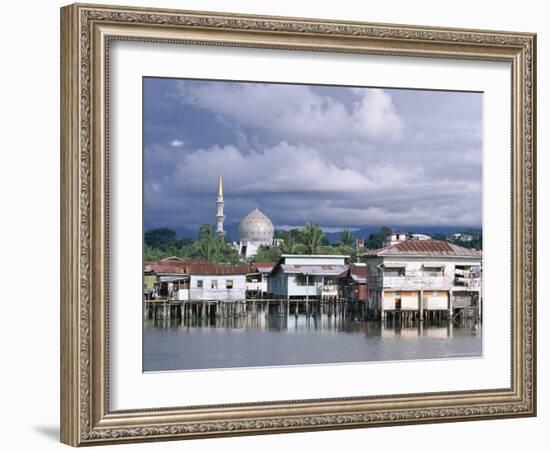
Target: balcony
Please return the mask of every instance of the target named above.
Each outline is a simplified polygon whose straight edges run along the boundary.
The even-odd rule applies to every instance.
[[[321,296],[324,297],[337,297],[338,295],[339,290],[337,285],[324,285],[320,287]]]
[[[457,277],[454,282],[453,289],[455,291],[460,291],[464,290],[471,291],[476,291],[481,289],[481,278],[461,278]]]

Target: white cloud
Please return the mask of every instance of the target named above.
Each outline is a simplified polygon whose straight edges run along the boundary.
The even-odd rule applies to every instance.
[[[171,146],[175,147],[179,147],[183,146],[184,143],[185,142],[179,139],[173,139],[170,144]]]
[[[240,126],[260,128],[282,139],[288,139],[292,137],[322,139],[342,139],[399,140],[402,135],[404,125],[393,104],[390,94],[380,89],[360,88],[349,89],[356,99],[350,111],[342,101],[332,97],[316,94],[309,86],[250,83],[213,83],[197,85],[182,81],[177,85],[181,101],[207,110],[215,114],[223,121],[233,121]]]
[[[173,160],[166,165],[172,168],[147,192],[149,201],[169,202],[165,197],[168,192],[173,199],[172,211],[182,210],[189,216],[189,206],[179,200],[183,196],[190,199],[195,193],[202,199],[198,202],[208,201],[210,192],[213,207],[217,175],[221,171],[224,176],[224,192],[230,200],[226,200],[226,208],[231,215],[240,218],[250,209],[257,206],[270,215],[276,224],[301,223],[312,220],[329,227],[359,226],[371,223],[437,225],[475,223],[480,220],[481,208],[472,208],[480,199],[480,183],[445,177],[428,178],[420,165],[400,164],[369,164],[367,168],[339,167],[312,146],[294,145],[282,141],[274,146],[260,151],[254,150],[243,153],[234,145],[218,146],[181,153],[172,152]],[[205,205],[197,213],[204,213]],[[448,198],[455,199],[450,206]],[[480,212],[472,215],[471,210]]]
[[[381,139],[400,140],[403,131],[404,125],[396,111],[389,94],[380,89],[354,89],[355,94],[363,98],[355,103],[352,117],[355,127],[359,130],[364,128],[367,136],[374,139]]]
[[[360,191],[372,185],[368,177],[350,168],[341,169],[325,158],[314,148],[300,145],[295,146],[283,141],[275,146],[262,151],[253,151],[243,154],[234,146],[230,145],[222,147],[216,146],[184,154],[176,165],[173,181],[176,185],[195,189],[206,188],[221,170],[223,171],[225,182],[233,194],[256,194],[260,196],[268,193],[285,192],[339,192]]]

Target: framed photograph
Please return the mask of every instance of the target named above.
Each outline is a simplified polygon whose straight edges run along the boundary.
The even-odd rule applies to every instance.
[[[61,294],[61,441],[72,446],[115,443],[533,416],[536,412],[535,256],[536,36],[531,33],[476,30],[75,4],[61,8]]]

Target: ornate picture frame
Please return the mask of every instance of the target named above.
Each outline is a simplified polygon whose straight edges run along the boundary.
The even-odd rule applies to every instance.
[[[536,412],[536,157],[536,35],[528,33],[441,28],[218,13],[75,4],[61,8],[61,441],[73,446],[270,433],[535,416]],[[510,388],[303,400],[294,400],[114,411],[110,406],[109,371],[109,157],[109,49],[114,41],[131,41],[265,49],[414,57],[474,61],[503,61],[511,64],[511,156],[512,160],[511,187],[511,353],[510,357],[511,383]]]

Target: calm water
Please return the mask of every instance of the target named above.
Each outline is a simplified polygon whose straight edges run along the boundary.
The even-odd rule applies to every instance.
[[[411,324],[407,326],[387,324],[371,321],[362,321],[352,315],[345,316],[339,315],[315,314],[308,317],[304,314],[279,317],[276,311],[254,315],[249,312],[246,316],[235,318],[210,318],[206,319],[145,321],[144,334],[144,371],[224,368],[377,361],[411,360],[420,359],[480,357],[482,353],[481,324],[469,321],[459,325],[443,321],[438,324],[426,322],[421,326]]]

